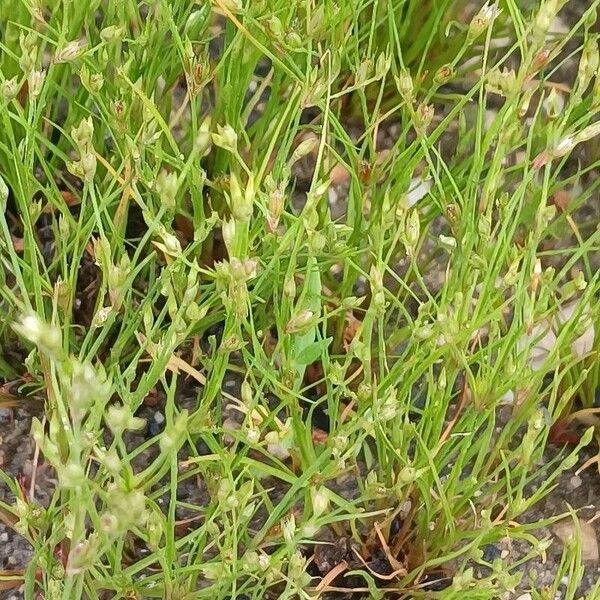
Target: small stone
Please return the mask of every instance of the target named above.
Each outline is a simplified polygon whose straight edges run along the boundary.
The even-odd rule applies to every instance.
[[[4,533],[0,534],[0,542],[4,543],[8,542],[9,538],[8,534],[6,532],[2,532]]]
[[[483,549],[483,558],[486,562],[491,563],[496,559],[501,557],[502,552],[499,547],[493,544],[487,544]]]
[[[509,555],[509,551],[507,549],[503,549],[500,556],[502,559],[506,559]]]
[[[161,424],[160,424],[154,420],[153,420],[149,422],[148,427],[148,435],[152,437],[156,436],[161,433],[162,429],[162,428]]]
[[[569,483],[572,488],[575,489],[579,488],[582,484],[582,480],[579,476],[575,475],[576,476],[571,477]]]
[[[530,593],[528,592],[519,596],[516,600],[532,600],[532,597]]]
[[[568,576],[563,576],[560,581],[561,585],[566,586],[568,586],[570,580]]]
[[[160,424],[164,423],[165,419],[164,415],[161,412],[157,411],[156,413],[155,411],[154,418],[155,422],[160,425]]]

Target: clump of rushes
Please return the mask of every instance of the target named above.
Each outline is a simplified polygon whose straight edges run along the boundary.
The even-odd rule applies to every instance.
[[[596,13],[600,0],[591,0],[567,33],[555,34],[565,1],[471,3],[427,0],[149,2],[111,0],[101,3],[5,0],[0,3],[0,311],[0,383],[22,381],[23,391],[45,396],[45,414],[32,424],[38,470],[45,463],[57,482],[49,504],[37,503],[36,482],[1,475],[13,494],[1,499],[2,518],[32,545],[33,557],[23,573],[0,573],[0,588],[24,585],[27,598],[325,598],[334,591],[363,589],[375,596],[500,598],[528,586],[511,563],[485,561],[484,547],[506,540],[539,556],[549,543],[524,514],[551,490],[563,469],[576,467],[582,447],[597,449],[598,433],[591,417],[600,376],[598,357],[599,230],[583,209],[598,193],[600,86]],[[576,588],[582,574],[576,546],[569,546],[557,573]],[[567,431],[571,448],[550,443]]]

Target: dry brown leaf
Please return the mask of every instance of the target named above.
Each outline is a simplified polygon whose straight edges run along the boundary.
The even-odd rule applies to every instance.
[[[581,535],[581,549],[583,562],[590,563],[597,563],[599,559],[599,551],[596,533],[594,526],[580,518],[578,519]],[[577,539],[577,528],[575,522],[571,519],[566,519],[555,524],[552,529],[554,534],[559,538],[564,545],[571,543]]]
[[[346,325],[343,331],[343,347],[346,352],[348,352],[350,345],[355,337],[359,331],[362,324],[362,321],[361,321],[353,315],[352,311],[347,311],[346,316]]]
[[[559,212],[565,212],[567,209],[571,200],[571,195],[567,192],[563,190],[559,191],[553,196],[552,201],[555,206]]]
[[[312,433],[312,439],[313,443],[318,444],[326,444],[328,440],[328,433],[318,428],[313,428]]]

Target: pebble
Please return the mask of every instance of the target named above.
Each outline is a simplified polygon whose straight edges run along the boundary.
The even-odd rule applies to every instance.
[[[164,423],[165,419],[164,415],[161,412],[157,411],[156,413],[155,411],[154,418],[155,422],[160,425],[160,424]]]
[[[496,559],[501,557],[502,552],[499,547],[493,544],[487,544],[483,549],[483,558],[486,562],[491,563]]]
[[[148,427],[148,432],[149,436],[153,437],[161,433],[162,429],[162,428],[161,424],[160,424],[154,420],[153,420],[149,422]]]
[[[4,543],[8,542],[9,538],[8,533],[4,532],[1,534],[0,535],[0,542]]]
[[[582,484],[582,479],[578,476],[576,475],[570,478],[569,485],[570,483],[571,488],[575,489],[579,488]]]

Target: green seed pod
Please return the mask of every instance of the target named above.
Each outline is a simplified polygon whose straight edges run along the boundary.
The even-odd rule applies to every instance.
[[[416,209],[408,212],[406,217],[405,226],[405,238],[407,246],[410,250],[414,250],[419,240],[420,234],[420,221],[418,212]]]
[[[397,76],[395,76],[396,85],[401,97],[408,103],[412,104],[413,98],[414,87],[413,80],[408,71],[404,70]]]
[[[594,35],[588,38],[583,48],[577,75],[576,91],[577,95],[581,97],[588,88],[594,76],[597,74],[600,61],[600,57],[598,45],[598,36]]]
[[[253,212],[253,202],[254,190],[249,181],[248,186],[245,193],[242,192],[237,176],[231,172],[230,177],[229,195],[230,201],[230,210],[235,220],[244,223],[249,221]]]
[[[446,64],[439,68],[434,76],[434,82],[439,85],[443,85],[447,83],[452,80],[455,76],[455,70],[452,64]]]

